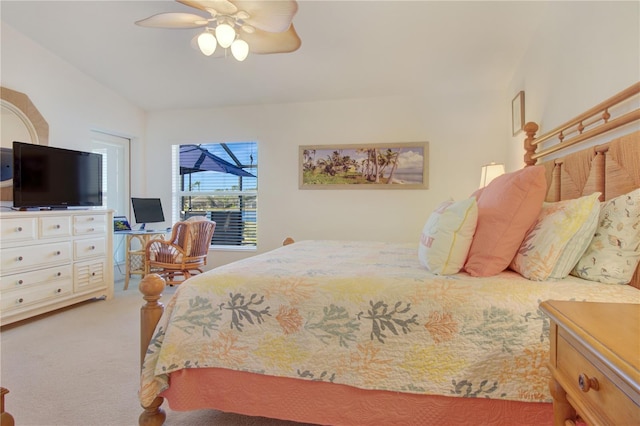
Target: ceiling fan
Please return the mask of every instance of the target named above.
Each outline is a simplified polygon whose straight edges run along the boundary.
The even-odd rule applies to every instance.
[[[176,0],[180,3],[207,12],[209,16],[202,16],[198,14],[176,12],[160,13],[135,22],[139,26],[155,28],[187,29],[204,27],[204,31],[194,38],[194,42],[205,55],[210,56],[215,52],[218,45],[225,49],[230,48],[232,55],[239,61],[245,60],[249,52],[260,54],[283,53],[293,52],[300,47],[301,42],[292,24],[292,20],[298,9],[297,1],[293,0]]]

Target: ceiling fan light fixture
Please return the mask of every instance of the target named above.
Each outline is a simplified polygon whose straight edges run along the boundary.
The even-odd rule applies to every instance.
[[[206,31],[199,35],[197,40],[198,46],[203,54],[207,56],[211,56],[215,52],[217,45],[216,39],[212,33],[208,31]]]
[[[224,23],[217,26],[215,30],[215,37],[222,48],[228,48],[234,42],[236,35],[234,28],[228,24]]]
[[[244,61],[248,55],[249,51],[249,46],[247,42],[241,39],[236,39],[231,45],[231,52],[234,58],[239,61]]]

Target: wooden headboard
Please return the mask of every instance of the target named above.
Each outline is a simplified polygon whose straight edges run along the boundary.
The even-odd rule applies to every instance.
[[[546,201],[557,201],[576,198],[595,192],[602,192],[601,201],[612,199],[640,187],[640,110],[637,106],[640,92],[640,83],[637,83],[553,130],[537,137],[538,124],[530,122],[525,125],[526,138],[524,143],[525,149],[525,164],[530,165],[541,164],[545,166],[548,188]],[[627,132],[604,143],[594,145],[594,138],[615,131]],[[640,290],[640,265],[637,269],[630,284]],[[562,156],[569,148],[576,146],[587,146],[589,147]],[[622,105],[626,107],[617,117],[612,118],[614,111]],[[549,158],[552,154],[556,157],[542,162],[538,160]],[[629,111],[629,106],[636,108]]]

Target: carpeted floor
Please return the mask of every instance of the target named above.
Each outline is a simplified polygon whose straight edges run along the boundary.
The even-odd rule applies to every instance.
[[[122,291],[123,281],[116,282],[116,296],[110,301],[101,300],[88,302],[5,327],[0,332],[0,384],[10,390],[4,401],[6,410],[13,415],[18,426],[97,426],[108,425],[119,426],[136,425],[141,410],[137,398],[139,363],[139,322],[140,308],[144,302],[137,288],[138,280],[132,280],[128,291]],[[211,410],[184,413],[171,411],[165,405],[167,416],[166,425],[195,426],[206,425],[241,426],[291,426],[295,423],[223,413]],[[175,289],[168,287],[163,298],[165,304]]]

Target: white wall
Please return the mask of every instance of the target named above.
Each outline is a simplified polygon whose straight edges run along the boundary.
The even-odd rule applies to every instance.
[[[435,206],[449,197],[457,199],[466,197],[477,188],[481,165],[492,161],[505,161],[504,132],[506,107],[501,101],[503,93],[469,93],[464,95],[424,98],[376,98],[339,101],[211,109],[150,112],[148,124],[148,163],[153,164],[169,164],[172,144],[255,140],[259,141],[259,219],[258,230],[259,252],[277,247],[286,236],[302,239],[343,239],[417,242],[422,226]],[[406,142],[407,141],[430,141],[430,188],[426,190],[298,190],[298,145]],[[166,173],[149,173],[146,184],[150,193],[162,196],[164,205],[170,205],[170,176]],[[215,266],[247,255],[230,252],[216,252],[209,258]]]
[[[525,52],[509,86],[505,103],[509,103],[518,91],[525,90],[525,121],[534,121],[540,125],[539,135],[552,130],[640,80],[640,2],[596,2],[584,2],[580,8],[573,7],[573,2],[553,2],[549,5],[548,15]],[[508,148],[508,170],[515,170],[523,166],[523,148],[524,132],[510,141]]]
[[[9,25],[2,21],[1,32],[2,40],[0,74],[0,85],[24,93],[28,96],[49,124],[49,145],[79,150],[86,149],[91,138],[91,130],[98,130],[127,137],[132,139],[132,151],[135,158],[140,158],[144,142],[145,122],[145,112],[131,104],[119,95],[89,77],[15,30]],[[144,165],[137,161],[132,173],[132,185],[143,183]]]

